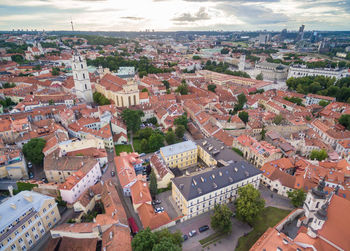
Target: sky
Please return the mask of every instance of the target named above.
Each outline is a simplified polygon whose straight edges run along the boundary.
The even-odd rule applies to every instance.
[[[0,0],[0,30],[24,29],[51,30],[71,30],[70,22],[73,21],[75,30],[94,31],[141,31],[147,29],[154,29],[155,31],[220,30],[228,31],[281,30],[285,28],[289,30],[297,30],[301,24],[305,24],[305,30],[350,30],[350,0],[212,0]]]

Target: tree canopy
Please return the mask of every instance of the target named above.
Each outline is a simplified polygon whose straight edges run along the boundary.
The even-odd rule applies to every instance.
[[[301,189],[296,189],[298,190],[288,191],[287,192],[288,198],[290,199],[292,204],[296,207],[300,207],[302,206],[304,202],[306,197],[306,193]]]
[[[45,146],[46,142],[46,140],[41,138],[34,138],[30,140],[29,141],[29,142],[23,145],[22,151],[26,159],[34,164],[40,164],[43,162],[44,156],[43,152],[42,151]]]
[[[248,78],[250,78],[249,74],[245,73],[247,72],[239,71],[233,71],[229,70],[229,65],[230,64],[221,62],[217,63],[214,61],[208,60],[203,67],[203,69],[226,74],[230,75],[243,77]]]
[[[150,188],[150,192],[153,198],[156,196],[158,187],[157,186],[157,180],[156,175],[153,169],[152,168],[150,175],[150,182],[149,186]]]
[[[247,124],[249,120],[249,116],[248,112],[242,111],[243,112],[239,112],[238,117],[246,124]]]
[[[207,86],[207,89],[210,91],[215,93],[216,85],[215,84],[211,84]]]
[[[109,105],[111,103],[109,99],[106,98],[103,94],[98,92],[94,92],[93,95],[93,99],[96,104],[100,106],[105,105]]]
[[[181,124],[179,125],[177,125],[175,131],[176,136],[180,139],[183,138],[184,134],[186,130],[184,126]]]
[[[165,135],[165,139],[168,144],[170,145],[176,143],[176,136],[174,132],[172,131],[168,131]]]
[[[327,151],[323,149],[319,150],[315,150],[317,149],[313,150],[312,150],[310,154],[310,159],[312,160],[317,159],[315,160],[321,161],[327,158],[328,156]]]
[[[256,80],[263,80],[263,73],[260,73],[256,76]]]
[[[181,83],[176,90],[176,92],[178,92],[182,95],[187,95],[189,91],[188,89],[188,85],[185,83]]]
[[[211,225],[214,230],[225,233],[230,233],[232,230],[232,225],[231,218],[233,214],[226,204],[216,204],[214,208],[214,213],[211,217]]]
[[[344,126],[349,130],[350,130],[350,115],[348,114],[343,114],[339,119],[339,123]]]
[[[132,240],[132,247],[134,251],[165,251],[163,250],[170,251],[181,251],[181,247],[183,241],[181,232],[177,231],[175,233],[171,233],[168,229],[164,229],[153,233],[149,228],[145,228],[147,229],[141,231],[137,234],[136,234]]]
[[[186,113],[174,119],[174,125],[183,125],[185,128],[186,130],[188,127],[188,122],[187,115]]]
[[[281,124],[284,119],[282,115],[276,115],[273,120],[273,123],[277,125]]]
[[[139,110],[135,110],[125,109],[122,113],[121,115],[123,119],[126,124],[128,130],[133,132],[137,132],[139,129],[142,122],[141,121],[141,117],[145,115],[144,114],[143,111]]]
[[[235,202],[236,208],[236,217],[240,220],[247,222],[251,225],[255,219],[264,207],[265,206],[265,202],[260,196],[260,192],[256,189],[255,189],[253,185],[249,184],[247,185],[238,189],[238,193],[239,197],[238,198]]]

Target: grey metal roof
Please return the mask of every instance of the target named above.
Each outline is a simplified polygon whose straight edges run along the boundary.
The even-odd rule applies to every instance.
[[[191,141],[185,141],[175,144],[174,144],[160,148],[160,149],[165,157],[166,157],[181,153],[196,149],[197,149],[195,142]]]
[[[216,161],[222,160],[230,164],[234,162],[235,161],[240,161],[244,160],[242,157],[232,150],[232,148],[227,146],[222,142],[216,138],[210,137],[211,138],[207,138],[196,140],[195,142],[211,155]]]
[[[34,211],[38,211],[41,207],[45,200],[53,198],[36,192],[30,191],[23,191],[3,202],[0,206],[0,230],[6,227],[13,222],[25,212],[27,212],[32,207]],[[31,199],[31,201],[27,200],[26,197]]]
[[[192,176],[187,176],[177,177],[173,179],[174,183],[185,198],[189,200],[202,196],[206,194],[227,186],[260,174],[262,172],[246,161],[237,161],[227,166],[219,168],[216,168],[207,172],[199,174]]]

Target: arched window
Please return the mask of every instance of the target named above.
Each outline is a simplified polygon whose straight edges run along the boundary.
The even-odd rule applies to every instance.
[[[76,75],[76,79],[78,79],[77,73]]]
[[[317,202],[316,207],[317,209],[319,206],[319,202]]]
[[[85,83],[85,88],[87,91],[87,85]]]
[[[81,69],[83,69],[83,64],[81,64]]]
[[[76,64],[74,64],[74,68],[76,69]]]
[[[83,79],[85,79],[85,74],[83,72]]]

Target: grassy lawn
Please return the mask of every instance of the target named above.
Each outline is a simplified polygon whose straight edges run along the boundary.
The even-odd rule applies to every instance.
[[[224,234],[226,233],[216,232],[207,237],[201,240],[199,240],[199,241],[203,248],[208,246],[213,243],[214,243],[224,237],[228,235]]]
[[[272,227],[274,226],[289,214],[291,212],[288,210],[284,210],[272,207],[266,207],[262,212],[258,218],[253,224],[253,229],[250,233],[245,236],[243,236],[238,240],[238,244],[236,249],[234,250],[237,251],[242,251],[249,250],[251,247],[267,229],[268,227]]]
[[[132,152],[132,148],[131,145],[115,145],[115,147],[116,155],[119,156],[119,153],[124,152]]]

